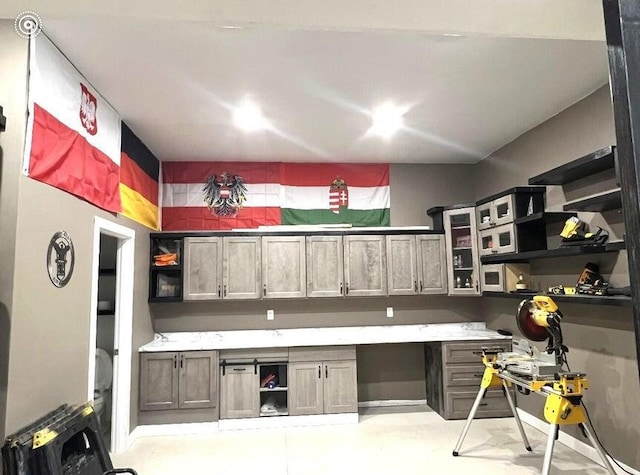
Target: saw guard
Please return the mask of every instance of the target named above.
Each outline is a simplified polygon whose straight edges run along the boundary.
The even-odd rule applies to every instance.
[[[533,317],[533,313],[536,307],[533,301],[524,299],[519,305],[516,316],[516,319],[518,327],[523,336],[528,339],[534,341],[544,341],[549,336],[547,330],[536,323]]]

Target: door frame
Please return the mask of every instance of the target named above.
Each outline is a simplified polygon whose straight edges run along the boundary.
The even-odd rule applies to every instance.
[[[130,431],[131,377],[134,266],[135,246],[135,230],[126,227],[96,216],[94,220],[93,257],[90,320],[89,345],[88,400],[93,400],[94,390],[97,323],[98,289],[100,242],[101,233],[118,239],[116,271],[116,287],[114,321],[114,345],[112,399],[111,452],[118,453],[127,449]]]

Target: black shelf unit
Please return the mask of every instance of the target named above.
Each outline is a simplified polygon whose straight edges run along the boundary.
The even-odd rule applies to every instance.
[[[582,199],[573,201],[565,204],[562,208],[566,211],[601,212],[622,208],[621,193],[620,187],[615,189],[607,191],[586,197]]]
[[[183,299],[183,268],[182,264],[183,248],[183,238],[171,234],[163,235],[153,234],[150,238],[151,243],[150,250],[149,298],[147,302],[181,302]],[[177,263],[173,265],[158,266],[154,264],[154,256],[160,254],[168,252],[177,254]]]
[[[609,146],[589,154],[546,172],[529,179],[528,185],[562,185],[588,176],[603,171],[616,167],[615,146]]]
[[[597,254],[611,252],[617,252],[621,249],[619,242],[612,245],[586,246],[580,246],[562,247],[557,249],[533,251],[528,252],[504,254],[480,257],[482,264],[513,263],[520,262],[518,263],[528,262],[533,259],[560,257],[566,257],[590,254]]]
[[[632,305],[632,297],[622,296],[594,296],[578,294],[572,295],[559,294],[559,295],[542,292],[497,292],[483,291],[482,296],[489,297],[515,299],[525,299],[530,298],[536,295],[548,295],[555,301],[561,303],[573,303],[602,305],[628,307]]]

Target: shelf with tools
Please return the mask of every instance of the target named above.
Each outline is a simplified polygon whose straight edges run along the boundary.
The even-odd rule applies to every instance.
[[[525,299],[530,298],[536,295],[549,295],[555,301],[559,303],[575,303],[601,305],[627,307],[632,307],[632,297],[622,295],[608,296],[600,296],[569,294],[551,294],[544,292],[499,292],[483,291],[481,296],[486,297],[517,299]]]
[[[624,241],[617,241],[601,245],[569,246],[545,250],[487,256],[481,257],[481,264],[512,263],[524,263],[534,259],[561,257],[566,257],[582,255],[606,253],[613,252],[617,252],[626,248]]]

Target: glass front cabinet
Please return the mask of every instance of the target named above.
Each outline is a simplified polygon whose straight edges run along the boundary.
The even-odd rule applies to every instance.
[[[443,215],[446,243],[446,255],[449,295],[480,295],[478,247],[476,224],[476,211],[474,207],[445,210]]]

